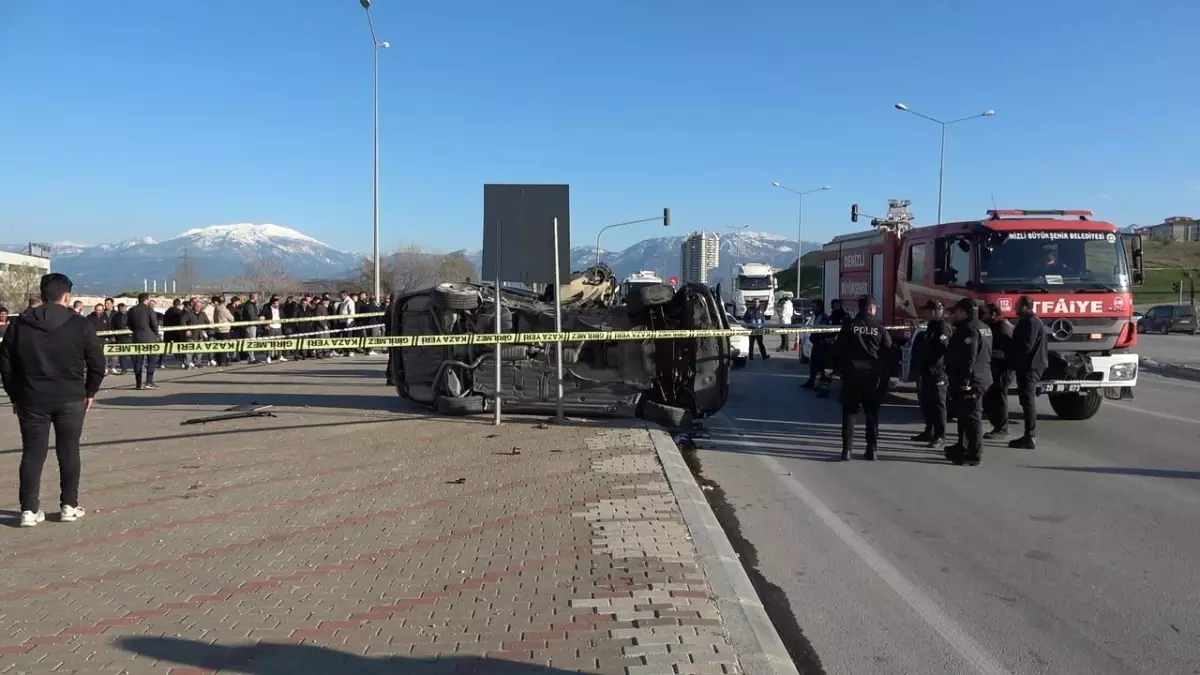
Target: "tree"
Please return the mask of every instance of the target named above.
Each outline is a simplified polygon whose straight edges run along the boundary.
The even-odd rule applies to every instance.
[[[380,261],[380,286],[383,293],[394,293],[398,294],[449,281],[460,282],[475,277],[474,267],[462,251],[446,254],[427,251],[416,245],[410,245],[399,249]],[[374,264],[370,258],[365,258],[361,266],[359,282],[364,289],[371,289],[374,285]]]
[[[242,277],[236,281],[247,290],[258,292],[268,298],[272,295],[282,293],[296,286],[297,282],[289,273],[282,260],[278,258],[262,256],[254,260],[246,263]]]
[[[40,280],[45,271],[34,266],[14,265],[9,265],[6,270],[0,270],[0,303],[14,313],[22,311],[28,298],[38,296],[40,292]]]

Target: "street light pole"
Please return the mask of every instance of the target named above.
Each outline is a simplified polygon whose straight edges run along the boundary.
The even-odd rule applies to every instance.
[[[792,189],[783,184],[778,181],[773,181],[773,186],[791,193],[797,195],[799,199],[798,232],[798,253],[797,268],[796,291],[795,296],[797,300],[801,297],[801,282],[802,260],[803,252],[802,248],[803,234],[803,199],[805,195],[830,190],[831,186],[826,185],[818,188],[800,191]]]
[[[939,183],[937,217],[938,224],[942,223],[942,211],[944,187],[945,149],[946,130],[948,126],[969,120],[984,117],[990,117],[996,115],[995,110],[989,109],[981,113],[946,121],[932,117],[911,109],[903,103],[897,103],[893,106],[900,111],[909,113],[940,125],[941,129],[941,137],[939,171]]]
[[[381,300],[380,218],[380,174],[379,109],[379,50],[390,47],[390,43],[385,41],[381,42],[377,39],[370,10],[371,0],[359,0],[364,9],[373,45],[373,195],[373,262],[374,296],[377,303]]]
[[[670,211],[668,207],[661,216],[617,223],[603,227],[598,233],[596,239],[595,250],[596,264],[601,263],[601,252],[600,243],[601,235],[606,231],[613,228],[650,222],[661,221],[665,227],[669,227],[670,223]]]
[[[740,239],[735,242],[735,247],[737,262],[736,264],[740,265],[741,261],[741,241]],[[726,227],[735,231],[743,231],[749,228],[749,224],[739,226],[727,225]]]

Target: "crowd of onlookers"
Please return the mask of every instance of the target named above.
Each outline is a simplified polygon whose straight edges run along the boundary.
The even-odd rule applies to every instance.
[[[390,296],[380,302],[371,294],[342,291],[336,297],[328,293],[280,297],[275,294],[262,301],[258,293],[249,293],[246,297],[217,295],[210,298],[195,297],[173,299],[169,307],[159,308],[152,297],[144,302],[158,314],[161,339],[169,343],[302,337],[354,337],[383,335],[384,317],[354,319],[352,315],[389,311],[391,304]],[[315,350],[306,349],[239,353],[224,351],[157,356],[159,368],[168,366],[173,358],[185,369],[227,365],[233,362],[259,363],[261,354],[266,363],[292,359],[327,358],[335,355],[350,356],[356,351],[371,354],[372,350]],[[112,298],[107,298],[86,313],[82,301],[74,301],[72,310],[86,317],[96,331],[130,331],[129,306]],[[107,374],[121,375],[132,370],[132,359],[127,356],[111,356],[106,359]],[[102,337],[106,344],[133,343],[133,334],[126,333]],[[9,310],[0,305],[0,333],[8,322]],[[252,321],[266,322],[250,326],[232,326],[228,324]],[[41,304],[40,298],[28,298],[28,308]]]

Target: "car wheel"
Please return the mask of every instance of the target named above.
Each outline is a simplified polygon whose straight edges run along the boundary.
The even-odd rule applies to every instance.
[[[690,410],[666,405],[653,401],[645,401],[640,407],[641,417],[647,421],[652,422],[671,429],[684,429],[689,428],[693,425],[694,417]]]
[[[482,397],[474,396],[453,397],[449,396],[439,396],[435,399],[434,410],[440,414],[452,416],[464,416],[484,412],[485,408],[485,401]]]
[[[434,302],[438,307],[457,310],[473,310],[478,308],[481,303],[479,291],[474,287],[466,284],[448,283],[442,283],[435,287],[432,292]]]
[[[640,287],[631,300],[631,308],[636,311],[645,308],[664,305],[671,303],[674,299],[676,292],[674,288],[666,284],[655,284]]]

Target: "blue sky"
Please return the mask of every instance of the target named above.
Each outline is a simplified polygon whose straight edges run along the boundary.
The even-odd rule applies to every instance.
[[[769,185],[776,179],[801,190],[829,183],[834,189],[805,199],[805,240],[850,231],[849,203],[880,213],[889,197],[910,197],[919,223],[935,220],[939,128],[891,108],[895,101],[946,119],[994,108],[998,115],[952,127],[948,139],[945,219],[977,216],[992,205],[1037,208],[1089,208],[1118,224],[1158,222],[1163,216],[1200,214],[1200,91],[1196,89],[1194,38],[1200,2],[1051,0],[980,3],[957,0],[802,2],[795,0],[374,0],[375,27],[393,47],[382,54],[382,201],[384,249],[412,242],[442,249],[480,246],[484,182],[570,182],[574,243],[586,243],[602,225],[673,210],[674,232],[739,225],[795,236],[796,199]],[[232,221],[286,224],[345,249],[365,251],[371,247],[371,43],[358,0],[117,0],[112,2],[5,0],[0,3],[0,70],[4,81],[0,120],[0,243],[68,239],[94,243],[147,235],[163,239],[193,227]],[[653,225],[610,231],[603,243],[613,249],[665,231]]]

